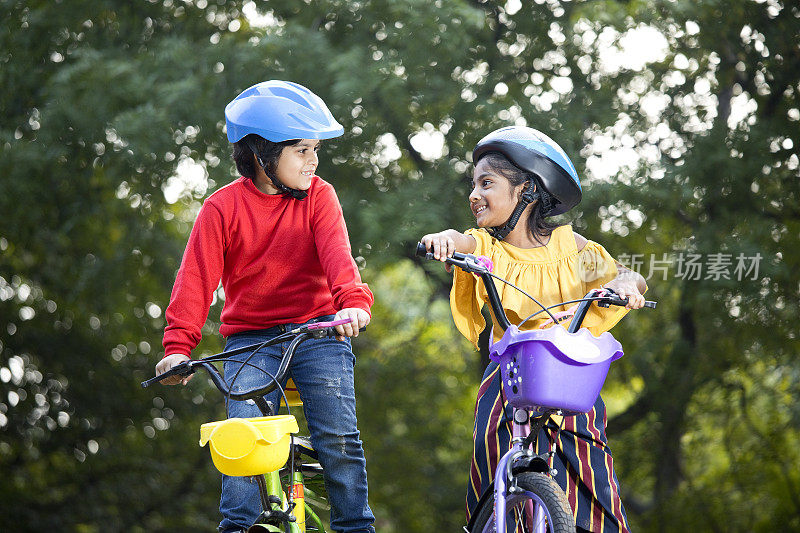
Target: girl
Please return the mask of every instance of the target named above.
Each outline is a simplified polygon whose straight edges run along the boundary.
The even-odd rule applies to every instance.
[[[373,532],[374,517],[368,505],[365,461],[356,421],[353,370],[355,360],[348,337],[357,336],[359,328],[368,325],[373,295],[362,281],[352,256],[342,211],[333,187],[316,175],[320,139],[342,136],[343,128],[334,118],[323,101],[306,88],[290,82],[266,81],[247,89],[227,106],[225,111],[228,139],[233,143],[233,158],[242,177],[209,196],[195,221],[166,313],[167,325],[164,336],[165,357],[156,367],[157,376],[188,358],[200,339],[213,294],[221,280],[225,295],[221,329],[227,351],[263,341],[312,321],[348,318],[350,322],[338,327],[339,339],[310,339],[298,349],[289,371],[300,392],[313,445],[322,464],[331,507],[331,524],[334,531]],[[257,485],[247,478],[223,476],[220,510],[224,517],[218,529],[223,532],[244,531],[257,519],[261,509]],[[275,375],[281,356],[280,344],[261,349],[239,373],[234,389],[246,390],[269,378],[253,364]],[[228,403],[228,417],[257,417],[261,413],[253,403],[232,401]],[[225,364],[225,375],[236,374],[241,365],[232,360]],[[278,405],[278,391],[269,400]],[[172,385],[182,380],[170,378]]]
[[[573,232],[570,226],[553,224],[546,217],[564,213],[581,201],[581,186],[574,166],[560,147],[542,132],[526,127],[507,127],[492,132],[479,142],[473,152],[474,169],[473,186],[469,201],[479,229],[470,229],[464,234],[451,229],[425,236],[420,240],[441,262],[456,252],[487,256],[493,261],[495,274],[520,287],[547,306],[583,297],[591,289],[605,286],[630,299],[626,309],[593,307],[582,324],[596,335],[613,327],[628,310],[644,306],[645,281],[641,276],[617,264],[603,247]],[[557,471],[556,480],[565,491],[574,513],[578,529],[599,532],[628,531],[627,519],[619,495],[619,487],[605,433],[605,405],[599,396],[590,413],[564,418],[552,465]],[[474,449],[467,491],[467,519],[471,517],[481,495],[491,484],[498,459],[510,448],[510,413],[503,396],[497,363],[491,362],[486,369],[479,389],[475,412]],[[478,337],[485,325],[480,309],[487,298],[485,290],[476,277],[456,269],[451,294],[451,308],[456,326],[477,347]],[[498,283],[498,291],[509,319],[514,325],[540,309],[536,303],[507,285]],[[539,436],[539,441],[546,443],[555,439],[563,417],[552,416]],[[525,330],[547,325],[547,316],[541,313],[540,318],[526,322]],[[500,339],[501,328],[495,324],[495,342]]]

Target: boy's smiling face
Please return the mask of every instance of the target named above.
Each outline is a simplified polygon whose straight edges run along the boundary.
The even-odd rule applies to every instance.
[[[288,187],[293,189],[305,191],[309,189],[318,164],[317,152],[320,146],[320,141],[315,139],[302,139],[296,144],[284,147],[279,155],[274,176],[282,183]],[[259,164],[255,164],[256,175],[253,182],[258,189],[265,194],[276,195],[281,193]]]
[[[308,190],[319,162],[317,152],[321,144],[319,140],[313,139],[303,139],[297,144],[285,147],[279,157],[276,170],[276,176],[280,182],[290,188],[301,190]]]

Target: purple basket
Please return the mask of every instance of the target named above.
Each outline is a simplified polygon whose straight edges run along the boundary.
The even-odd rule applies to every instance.
[[[560,409],[568,414],[582,413],[590,410],[597,398],[605,380],[611,362],[623,356],[621,345],[608,331],[597,337],[584,328],[575,333],[569,333],[561,325],[542,330],[520,331],[514,324],[506,330],[501,340],[490,347],[490,357],[500,365],[504,390],[509,403],[515,407],[542,411],[546,409]]]

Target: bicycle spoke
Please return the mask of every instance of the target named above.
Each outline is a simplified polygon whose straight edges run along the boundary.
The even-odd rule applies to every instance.
[[[533,500],[525,499],[523,501],[509,502],[510,504],[507,516],[506,525],[509,532],[518,533],[536,533],[539,531],[549,531],[547,518],[541,507],[537,505]]]

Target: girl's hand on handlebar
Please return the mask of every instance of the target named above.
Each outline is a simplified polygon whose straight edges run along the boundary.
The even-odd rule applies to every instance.
[[[452,257],[453,253],[457,251],[457,247],[455,239],[456,236],[463,236],[454,230],[450,229],[438,233],[428,234],[422,237],[420,241],[428,251],[432,252],[435,259],[440,261],[445,262],[448,257]],[[453,267],[449,264],[445,264],[445,268],[447,272],[451,272]]]
[[[359,333],[359,329],[366,327],[369,323],[371,318],[369,314],[365,310],[358,308],[345,308],[336,313],[334,320],[349,319],[349,323],[335,326],[337,333],[337,340],[343,340],[347,337],[357,337]]]
[[[185,355],[179,354],[171,354],[162,359],[155,367],[156,372],[156,376],[160,375],[179,364],[190,360],[190,358]],[[177,376],[171,376],[161,381],[162,384],[169,385],[175,385],[180,383],[185,385],[190,381],[194,374],[185,377]]]
[[[450,234],[450,229],[442,232],[424,235],[420,240],[430,252],[432,252],[435,259],[444,262],[447,257],[451,257],[456,250],[455,241]]]
[[[628,303],[625,308],[631,310],[642,308],[645,304],[645,298],[640,292],[636,282],[632,280],[626,280],[619,278],[617,278],[605,284],[605,288],[612,289],[622,299],[628,298]]]

